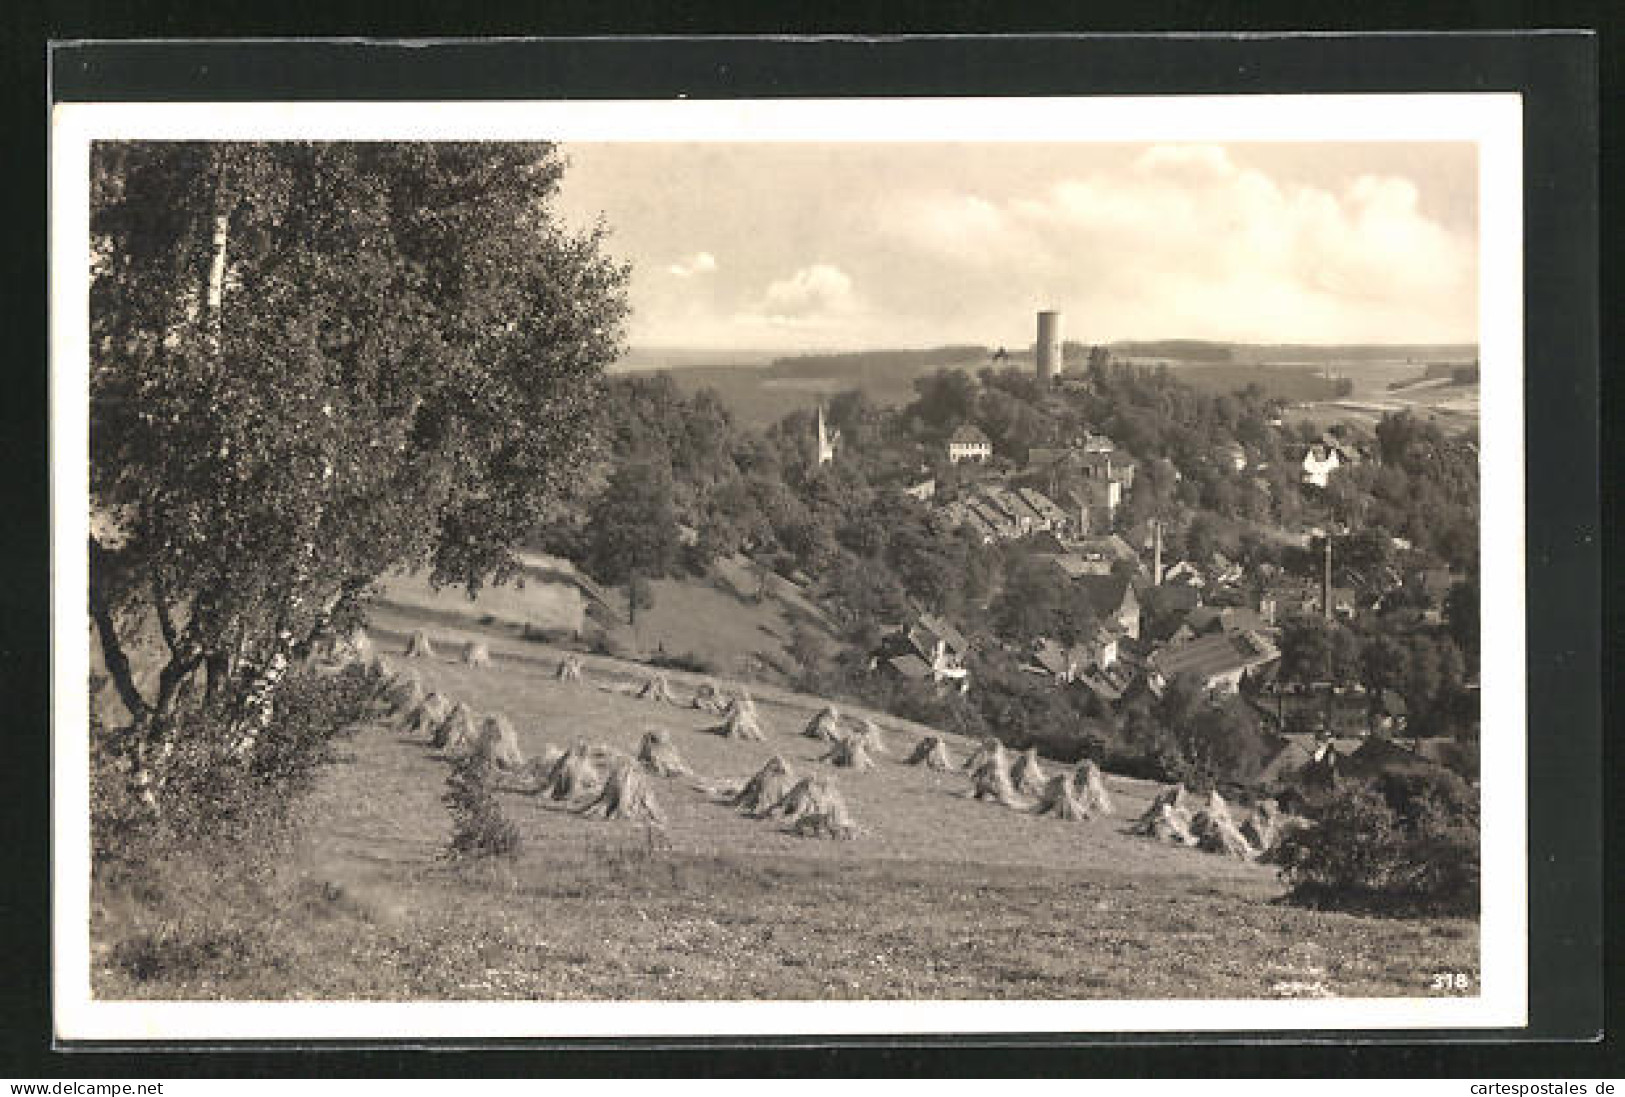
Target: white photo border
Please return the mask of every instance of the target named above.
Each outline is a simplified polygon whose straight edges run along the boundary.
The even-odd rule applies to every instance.
[[[59,104],[53,109],[50,156],[50,482],[52,525],[52,667],[53,1011],[56,1035],[62,1041],[275,1041],[919,1035],[930,1034],[1345,1032],[1526,1027],[1528,1020],[1528,973],[1523,386],[1523,108],[1520,94],[1500,93],[826,99]],[[96,140],[424,140],[431,139],[684,142],[1214,142],[1465,141],[1478,145],[1481,396],[1481,598],[1493,591],[1497,625],[1482,638],[1482,886],[1479,994],[1469,997],[1303,1000],[548,1002],[201,1002],[96,1000],[91,993],[87,583],[89,503],[89,152]]]

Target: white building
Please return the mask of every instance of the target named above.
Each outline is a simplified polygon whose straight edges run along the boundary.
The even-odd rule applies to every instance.
[[[951,463],[958,463],[965,460],[986,461],[992,454],[991,442],[979,428],[973,425],[967,424],[956,429],[950,437],[948,443],[948,456]]]
[[[1324,489],[1328,484],[1330,474],[1342,465],[1337,449],[1332,447],[1318,444],[1307,447],[1302,464],[1302,482]]]

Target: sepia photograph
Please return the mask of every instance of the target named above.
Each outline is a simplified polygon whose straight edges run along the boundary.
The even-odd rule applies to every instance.
[[[53,156],[57,522],[71,554],[57,605],[58,674],[80,676],[55,716],[58,1029],[65,1035],[254,1036],[1420,1028],[1519,1023],[1524,981],[1522,459],[1517,96],[1394,96],[1215,99],[59,106]]]

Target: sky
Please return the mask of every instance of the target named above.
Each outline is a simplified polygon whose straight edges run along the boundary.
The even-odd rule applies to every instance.
[[[918,347],[962,343],[1018,348],[1032,345],[1036,310],[1061,310],[1066,338],[1086,342],[1173,337],[1275,343],[1416,343],[1477,341],[1478,212],[1476,148],[1471,143],[1039,144],[626,142],[564,145],[569,162],[556,210],[571,224],[608,223],[608,252],[632,265],[632,347],[799,350]]]

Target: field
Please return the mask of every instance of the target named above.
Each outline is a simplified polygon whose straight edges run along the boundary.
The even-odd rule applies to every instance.
[[[1178,378],[1201,390],[1219,394],[1239,391],[1256,384],[1268,397],[1299,403],[1331,400],[1336,394],[1336,381],[1319,368],[1305,365],[1283,365],[1180,363],[1173,368]]]
[[[456,590],[433,591],[421,576],[394,576],[385,581],[373,611],[374,620],[387,629],[405,632],[420,624],[431,626],[460,643],[490,634],[505,637],[581,635],[587,619],[588,589],[599,595],[609,612],[597,614],[596,625],[621,652],[695,657],[718,673],[773,679],[790,663],[789,644],[798,626],[827,645],[833,644],[829,623],[821,610],[790,583],[775,575],[760,576],[741,555],[716,561],[706,576],[651,581],[653,605],[639,612],[635,629],[627,620],[624,592],[599,588],[566,561],[534,554],[526,556],[525,583],[483,588],[475,600]]]
[[[1471,920],[1392,920],[1303,910],[1280,903],[1281,886],[1270,868],[1158,844],[1124,833],[1158,786],[1111,776],[1117,815],[1073,824],[970,800],[961,773],[926,773],[898,761],[924,729],[883,717],[888,754],[868,773],[833,770],[817,760],[821,745],[798,734],[819,702],[767,687],[755,690],[768,742],[743,744],[709,733],[712,716],[630,696],[643,671],[634,665],[588,655],[585,680],[569,684],[551,678],[558,652],[492,633],[493,666],[469,669],[450,658],[454,635],[431,627],[441,656],[413,662],[427,686],[514,719],[527,755],[580,740],[630,752],[647,728],[666,728],[698,778],[654,781],[667,826],[590,820],[510,783],[498,796],[525,843],[513,863],[457,864],[442,857],[451,823],[440,801],[449,767],[425,741],[377,724],[344,740],[307,806],[308,828],[270,890],[242,896],[208,879],[153,882],[175,893],[167,904],[105,903],[95,926],[94,988],[99,997],[440,999],[979,998],[1251,997],[1425,995],[1432,970],[1477,971],[1477,928]],[[830,772],[863,831],[854,841],[801,839],[720,803],[717,791],[742,782],[775,753],[797,773]],[[400,652],[402,634],[379,629],[382,650]],[[675,692],[685,698],[699,678],[672,673]],[[957,762],[970,746],[947,736]]]

